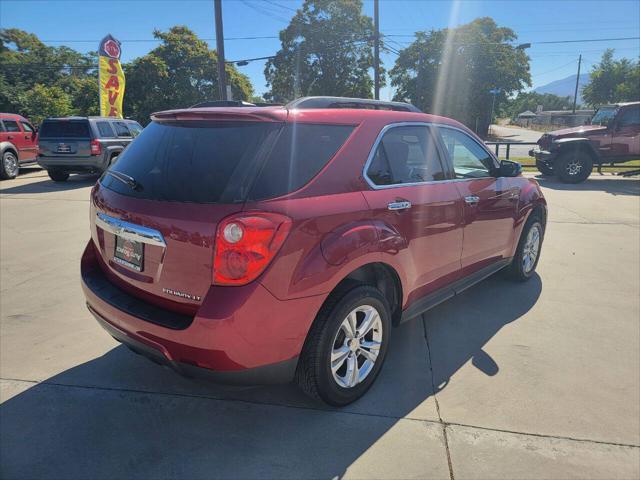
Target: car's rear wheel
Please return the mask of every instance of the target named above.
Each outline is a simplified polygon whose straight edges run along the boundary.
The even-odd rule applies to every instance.
[[[362,396],[370,387],[379,373],[385,358],[390,332],[390,309],[386,300],[379,290],[370,286],[358,286],[341,295],[337,295],[328,301],[319,313],[305,343],[296,374],[297,384],[308,394],[329,404],[337,406],[347,405]]]
[[[11,179],[15,178],[18,174],[19,170],[19,165],[18,160],[15,154],[10,151],[6,151],[2,157],[2,163],[0,166],[0,179]]]
[[[48,170],[48,174],[51,179],[56,182],[62,182],[66,181],[69,177],[69,173],[66,172],[61,170],[55,170],[51,169],[53,170]]]
[[[546,176],[553,176],[554,172],[553,168],[545,163],[538,161],[536,161],[536,167],[540,173]]]
[[[544,229],[541,218],[534,212],[530,216],[525,225],[521,234],[518,246],[509,269],[509,275],[513,280],[520,281],[527,281],[534,275],[540,256],[544,234]]]
[[[593,160],[590,155],[583,150],[578,150],[566,152],[558,156],[555,163],[554,170],[560,180],[565,183],[579,183],[585,181],[589,176],[593,169]]]

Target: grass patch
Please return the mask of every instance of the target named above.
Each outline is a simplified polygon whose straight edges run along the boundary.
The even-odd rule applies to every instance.
[[[640,159],[632,160],[621,164],[617,164],[612,167],[608,164],[603,165],[603,172],[616,173],[628,171],[632,166],[640,169]],[[537,168],[535,166],[535,159],[532,157],[511,157],[510,160],[515,161],[519,163],[523,166],[523,170],[529,172],[537,172]],[[597,171],[595,167],[594,166],[594,171]]]

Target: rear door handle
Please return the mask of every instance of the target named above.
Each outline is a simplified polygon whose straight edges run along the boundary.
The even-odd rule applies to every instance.
[[[396,211],[401,210],[403,210],[411,208],[411,202],[407,201],[399,201],[395,202],[392,202],[388,204],[388,210]]]
[[[474,196],[473,195],[469,196],[466,196],[464,199],[467,204],[471,205],[475,205],[479,203],[480,198],[478,196]]]

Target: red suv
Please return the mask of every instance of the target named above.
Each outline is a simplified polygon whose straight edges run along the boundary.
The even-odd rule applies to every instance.
[[[21,165],[32,164],[36,161],[38,146],[37,132],[31,123],[25,118],[16,114],[4,113],[0,113],[0,179],[11,179],[17,176]]]
[[[361,396],[373,383],[384,361],[392,327],[416,316],[503,268],[521,282],[534,275],[545,230],[546,204],[537,182],[521,177],[518,163],[497,160],[472,132],[454,120],[423,114],[406,103],[310,96],[281,107],[194,108],[155,113],[152,122],[103,175],[91,193],[91,238],[82,257],[81,275],[88,308],[111,335],[135,351],[188,375],[205,375],[223,382],[260,383],[297,381],[304,391],[333,405],[346,405]]]

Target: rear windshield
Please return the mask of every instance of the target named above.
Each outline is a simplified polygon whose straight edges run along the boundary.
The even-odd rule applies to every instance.
[[[354,127],[349,126],[239,122],[151,122],[120,156],[112,169],[134,178],[139,187],[134,189],[110,175],[104,175],[101,180],[102,185],[124,195],[147,199],[203,203],[233,203],[253,199],[273,198],[296,190],[305,184],[322,169],[344,142]]]
[[[87,120],[45,120],[40,130],[40,138],[89,138],[90,136],[89,125]]]

